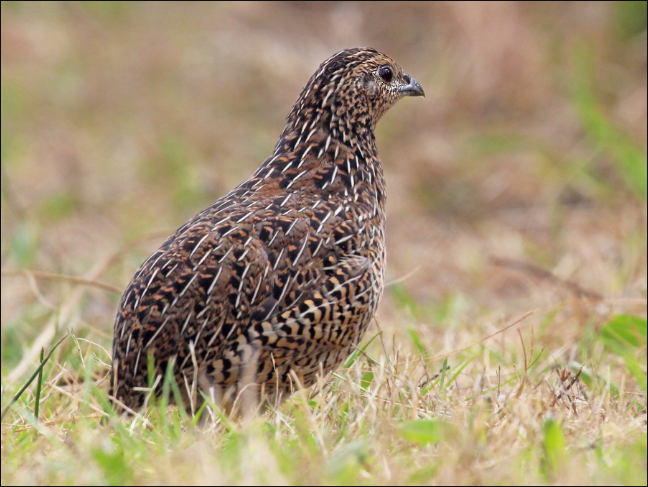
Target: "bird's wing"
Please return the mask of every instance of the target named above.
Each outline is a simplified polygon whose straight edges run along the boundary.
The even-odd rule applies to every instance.
[[[272,285],[272,266],[262,241],[258,237],[257,222],[242,223],[241,219],[250,213],[248,209],[231,198],[227,216],[220,216],[217,211],[203,212],[182,227],[159,248],[138,270],[123,295],[119,307],[115,328],[113,360],[117,377],[112,382],[125,386],[124,392],[134,385],[146,384],[149,355],[153,357],[158,373],[165,371],[169,360],[174,357],[178,368],[192,367],[192,350],[201,347],[217,351],[223,343],[240,335],[258,303],[268,294]],[[218,206],[228,202],[219,200],[212,207]],[[197,354],[203,363],[206,358],[204,354]],[[115,391],[118,398],[121,391]]]
[[[115,371],[124,384],[146,384],[149,355],[155,360],[156,374],[163,374],[171,358],[175,356],[177,371],[197,365],[210,371],[217,381],[233,382],[238,378],[234,370],[223,379],[223,365],[209,368],[210,356],[214,361],[227,356],[235,365],[242,363],[249,343],[253,341],[268,353],[272,351],[277,361],[294,357],[296,346],[317,342],[318,346],[335,346],[352,336],[354,317],[366,311],[368,304],[360,298],[372,284],[370,260],[345,244],[350,240],[344,236],[354,232],[342,215],[326,218],[326,211],[304,210],[277,211],[276,202],[265,200],[256,201],[252,209],[241,202],[223,206],[223,202],[217,202],[211,207],[227,207],[227,216],[220,217],[218,212],[204,212],[181,228],[142,265],[125,292],[120,303],[115,331]],[[200,364],[193,364],[194,356],[200,357]]]

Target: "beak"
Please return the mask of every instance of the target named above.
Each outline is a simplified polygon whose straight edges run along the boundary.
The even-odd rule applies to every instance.
[[[404,78],[408,83],[407,85],[400,87],[399,92],[404,96],[421,96],[426,97],[423,89],[417,81],[406,73],[404,73]]]

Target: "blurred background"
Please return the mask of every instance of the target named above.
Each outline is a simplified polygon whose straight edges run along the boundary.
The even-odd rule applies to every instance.
[[[143,260],[178,226],[248,177],[271,152],[290,109],[304,84],[322,61],[344,47],[371,46],[391,56],[425,88],[426,99],[404,99],[383,118],[378,127],[377,140],[387,179],[388,288],[380,309],[381,323],[395,334],[407,323],[422,323],[422,335],[444,327],[468,329],[477,317],[500,319],[563,300],[583,297],[646,298],[646,155],[647,123],[646,2],[591,2],[297,2],[245,3],[2,2],[1,30],[2,132],[1,304],[3,376],[15,367],[45,329],[77,327],[109,344],[119,294]],[[113,285],[116,290],[80,286],[57,275],[72,276]],[[583,332],[579,326],[555,331],[576,338]],[[445,335],[444,347],[459,346]],[[15,270],[35,271],[28,277]]]

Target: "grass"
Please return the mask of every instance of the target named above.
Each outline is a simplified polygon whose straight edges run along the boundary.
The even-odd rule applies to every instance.
[[[646,320],[632,315],[602,315],[595,311],[584,320],[593,322],[595,331],[588,344],[564,343],[569,353],[550,353],[548,344],[539,347],[555,329],[573,325],[575,308],[618,307],[632,304],[603,300],[566,303],[522,317],[484,340],[445,355],[432,355],[435,346],[410,327],[413,345],[385,342],[376,330],[342,369],[327,377],[311,390],[298,390],[282,407],[248,419],[228,420],[207,407],[194,416],[167,405],[164,399],[150,407],[146,415],[125,420],[116,415],[106,394],[106,351],[93,341],[76,336],[64,337],[52,361],[43,360],[44,386],[25,389],[3,420],[3,484],[27,483],[124,484],[176,483],[281,484],[327,483],[335,485],[389,483],[394,484],[444,483],[496,484],[501,483],[643,483],[646,473],[645,393]],[[480,318],[473,325],[483,331],[491,327]],[[207,423],[196,427],[199,415],[207,415]],[[165,397],[174,393],[165,381]],[[556,356],[573,356],[567,364]],[[551,319],[550,325],[541,326],[542,318]],[[40,392],[40,415],[35,400]],[[459,338],[475,335],[460,331]]]
[[[0,474],[2,485],[27,484],[314,484],[345,485],[382,484],[646,484],[646,287],[646,2],[478,3],[469,8],[450,2],[415,5],[278,3],[274,4],[21,3],[2,2],[2,296],[1,316],[2,408]],[[210,405],[191,413],[167,405],[179,393],[173,380],[162,380],[163,397],[134,418],[118,417],[107,395],[113,321],[120,294],[136,268],[174,228],[247,177],[272,148],[292,101],[321,59],[349,45],[372,45],[392,55],[425,87],[428,97],[420,103],[401,102],[379,123],[377,139],[388,183],[388,284],[376,319],[358,348],[340,368],[306,391],[298,387],[284,404],[245,418],[228,418]]]

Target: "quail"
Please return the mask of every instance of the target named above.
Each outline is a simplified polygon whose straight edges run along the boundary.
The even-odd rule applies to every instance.
[[[383,294],[386,258],[385,239],[385,180],[375,141],[375,126],[383,114],[403,96],[425,96],[422,87],[389,57],[371,48],[353,48],[338,52],[322,63],[307,83],[290,112],[275,149],[251,177],[180,227],[139,267],[120,300],[114,329],[112,374],[109,393],[120,404],[133,409],[142,408],[151,394],[159,395],[163,378],[170,373],[175,380],[184,400],[190,402],[208,398],[230,411],[247,390],[257,401],[281,399],[298,386],[307,387],[345,360],[362,338]]]

